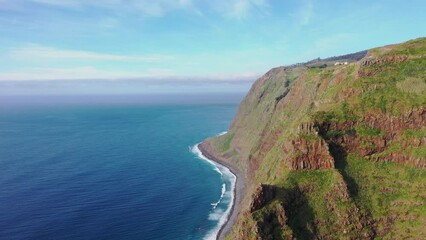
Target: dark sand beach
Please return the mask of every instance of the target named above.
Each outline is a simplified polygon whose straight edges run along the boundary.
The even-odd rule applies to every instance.
[[[246,182],[244,173],[240,171],[237,167],[214,156],[213,154],[208,151],[209,148],[204,145],[204,142],[200,144],[199,143],[198,147],[202,154],[210,160],[215,162],[228,168],[236,177],[236,181],[234,191],[234,201],[232,205],[230,214],[225,224],[221,228],[216,238],[220,240],[225,239],[225,238],[230,232],[234,224],[236,223],[237,217],[241,209],[241,203],[244,196]]]

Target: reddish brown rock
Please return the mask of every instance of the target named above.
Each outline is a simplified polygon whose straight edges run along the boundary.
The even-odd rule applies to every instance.
[[[362,122],[371,127],[382,130],[386,131],[388,133],[399,133],[408,129],[420,129],[426,126],[426,109],[422,107],[418,107],[420,108],[415,108],[410,110],[406,113],[402,115],[398,116],[392,116],[384,114],[368,113],[363,117]]]
[[[291,153],[292,157],[289,164],[290,169],[297,170],[307,169],[311,170],[318,169],[330,169],[334,168],[334,160],[329,151],[329,147],[325,140],[320,137],[316,127],[313,123],[305,123],[298,127],[299,136],[292,141],[290,146],[286,147],[290,149],[285,149],[286,154]]]
[[[348,153],[354,153],[372,160],[379,161],[390,161],[402,164],[406,164],[422,168],[426,168],[426,159],[410,155],[405,151],[412,147],[420,147],[426,145],[426,138],[406,138],[398,145],[399,150],[386,152],[389,148],[391,144],[397,140],[402,138],[407,130],[420,130],[426,126],[426,109],[422,107],[409,110],[405,113],[398,116],[393,116],[377,112],[366,113],[364,117],[358,122],[351,121],[345,122],[324,124],[316,126],[319,131],[319,135],[323,137],[330,131],[338,131],[345,132],[344,136],[333,137],[327,140],[329,144],[331,143],[335,145],[340,146]],[[380,130],[382,134],[375,136],[359,136],[355,130],[358,125],[361,125]]]
[[[322,139],[315,140],[313,141],[304,139],[299,137],[295,140],[292,143],[295,152],[295,156],[291,163],[291,169],[295,170],[310,169],[308,170],[321,169],[330,169],[334,168],[334,160],[329,151],[328,144]]]
[[[262,208],[263,207],[275,197],[275,190],[273,186],[264,184],[261,184],[255,191],[252,198],[252,201],[250,205],[250,212],[253,212]]]

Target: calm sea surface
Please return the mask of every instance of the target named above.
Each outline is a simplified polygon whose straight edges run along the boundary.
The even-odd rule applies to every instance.
[[[0,111],[0,239],[202,239],[216,228],[221,214],[230,203],[224,198],[219,205],[215,206],[222,194],[223,178],[212,165],[196,157],[191,151],[191,147],[205,138],[227,130],[236,111],[237,104],[160,105],[134,104],[62,104],[28,106],[4,107],[8,104],[3,102]]]

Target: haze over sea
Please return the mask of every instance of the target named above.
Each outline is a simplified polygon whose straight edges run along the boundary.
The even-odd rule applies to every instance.
[[[229,182],[216,171],[214,166],[200,159],[190,151],[192,146],[206,138],[227,130],[235,113],[240,96],[213,96],[169,96],[166,101],[160,96],[138,97],[134,96],[96,97],[1,97],[0,106],[0,233],[0,239],[203,239],[217,229],[219,219],[229,205],[230,197],[226,193],[215,209],[214,203],[218,202],[222,194],[222,185]],[[226,188],[229,194],[229,183]]]

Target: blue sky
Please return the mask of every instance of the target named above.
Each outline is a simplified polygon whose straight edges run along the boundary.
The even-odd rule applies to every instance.
[[[426,35],[426,0],[401,1],[395,0],[320,1],[316,0],[105,0],[92,1],[76,0],[0,0],[0,83],[2,87],[0,94],[8,92],[30,93],[35,89],[40,92],[57,93],[87,92],[100,93],[176,92],[187,91],[245,91],[254,80],[272,67],[305,61],[318,57],[325,57],[344,54],[393,43],[397,43]]]

